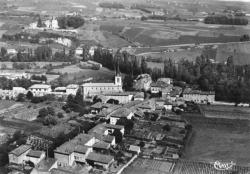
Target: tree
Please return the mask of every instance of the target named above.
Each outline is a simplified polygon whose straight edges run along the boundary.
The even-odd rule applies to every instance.
[[[26,95],[26,97],[29,101],[30,100],[33,98],[33,93],[30,91],[28,91]]]
[[[57,117],[59,118],[63,118],[64,117],[63,113],[59,112],[58,111]]]
[[[54,108],[50,107],[47,107],[47,111],[48,115],[55,116],[55,112]]]
[[[39,110],[39,117],[43,118],[47,116],[49,113],[47,109],[45,108],[43,108]]]
[[[118,105],[119,104],[119,100],[111,99],[110,98],[107,102],[107,103],[114,104]]]
[[[17,102],[24,102],[25,100],[25,94],[21,93],[19,93],[16,99]]]
[[[1,47],[1,56],[4,57],[7,53],[7,49],[5,47]]]
[[[248,34],[243,34],[245,35],[241,36],[240,40],[241,42],[248,41],[250,40],[250,39]]]
[[[37,22],[37,27],[39,28],[43,27],[43,25],[40,15]]]
[[[170,131],[171,129],[170,125],[168,124],[165,125],[161,128],[165,131]]]

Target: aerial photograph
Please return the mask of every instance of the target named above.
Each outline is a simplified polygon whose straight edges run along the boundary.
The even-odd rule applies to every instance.
[[[0,174],[250,174],[250,0],[0,0]]]

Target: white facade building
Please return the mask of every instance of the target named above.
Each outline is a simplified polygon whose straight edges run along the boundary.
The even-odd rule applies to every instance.
[[[120,75],[116,75],[115,78],[115,83],[86,83],[82,85],[81,86],[81,91],[83,95],[84,100],[85,99],[89,97],[93,97],[93,96],[102,94],[112,92],[123,92],[122,87],[122,77]]]
[[[52,92],[51,86],[46,84],[36,84],[32,85],[29,89],[29,91],[30,91],[32,92],[34,96],[43,96],[48,94]]]
[[[66,94],[68,95],[72,94],[70,95],[76,95],[77,92],[79,88],[79,85],[75,84],[71,84],[67,86],[66,89]]]

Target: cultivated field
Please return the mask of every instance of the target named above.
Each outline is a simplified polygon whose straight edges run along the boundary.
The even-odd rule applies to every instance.
[[[236,164],[247,165],[250,163],[250,159],[249,155],[250,151],[249,147],[250,145],[250,139],[249,135],[250,131],[250,122],[247,120],[235,120],[229,119],[209,118],[193,116],[183,116],[193,125],[193,135],[188,145],[187,143],[186,150],[184,156],[185,159],[196,161],[204,161],[209,163],[217,160],[228,161],[232,161],[236,163]]]
[[[191,161],[179,160],[175,166],[173,174],[231,174],[235,173],[240,174],[249,174],[250,169],[249,167],[233,166],[233,168],[229,170],[216,170],[214,167],[213,163],[195,162]]]
[[[138,158],[130,166],[124,170],[123,174],[166,174],[171,171],[174,165],[174,163],[165,161],[161,161],[149,159],[146,159]]]
[[[242,43],[237,43],[221,45],[218,46],[217,51],[216,61],[221,62],[225,62],[229,56],[233,56],[234,64],[239,65],[241,65],[250,64],[250,58],[249,60],[250,55],[249,51],[250,47],[250,42],[246,42]]]

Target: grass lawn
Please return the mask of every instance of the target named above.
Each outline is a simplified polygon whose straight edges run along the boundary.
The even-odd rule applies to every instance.
[[[250,155],[249,157],[250,150],[249,145],[250,147],[250,122],[246,120],[240,120],[218,119],[214,118],[194,117],[187,116],[186,119],[190,121],[193,126],[193,136],[191,140],[187,146],[186,151],[184,158],[190,160],[198,161],[213,162],[217,160],[229,161],[233,161],[238,165],[246,165],[250,163]]]

